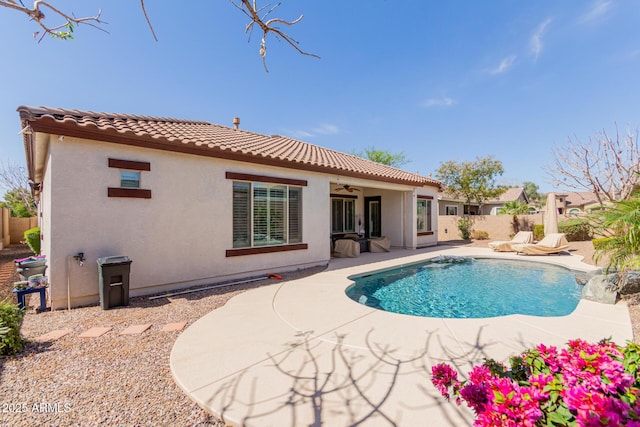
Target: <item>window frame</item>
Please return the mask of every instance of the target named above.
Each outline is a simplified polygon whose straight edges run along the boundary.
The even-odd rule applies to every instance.
[[[122,159],[108,158],[108,167],[113,168],[120,169],[120,187],[107,187],[107,197],[133,198],[146,199],[151,199],[151,190],[141,188],[142,175],[141,171],[150,171],[151,167],[149,162],[125,160]],[[123,181],[122,176],[123,172],[133,172],[138,174],[138,186],[123,186]]]
[[[331,195],[330,199],[331,201],[331,234],[358,233],[356,226],[356,204],[357,196]],[[334,221],[337,217],[334,208],[334,202],[339,201],[341,202],[341,210],[340,215],[341,225],[340,230],[336,229]],[[349,218],[347,218],[348,213],[347,205],[351,205],[351,214]],[[352,227],[348,229],[347,224],[351,221]]]
[[[305,249],[309,246],[303,242],[303,187],[307,186],[307,181],[294,179],[271,177],[231,172],[226,172],[226,178],[232,180],[232,213],[233,217],[232,226],[232,244],[233,248],[226,251],[226,257]],[[266,244],[256,245],[256,219],[262,220],[256,217],[256,189],[266,192],[266,196],[262,203],[266,203],[263,207],[267,216],[264,224],[271,240],[271,226],[278,226],[273,221],[281,221],[281,230],[275,230],[273,234],[282,233],[284,238],[282,242],[267,242]],[[242,221],[243,212],[237,213],[236,200],[240,203],[236,190],[244,186],[246,190],[246,223],[247,229],[244,233],[235,227]],[[237,235],[246,234],[247,245],[240,245],[236,244]],[[279,209],[272,218],[271,209]],[[276,219],[277,214],[283,215],[284,218]],[[284,197],[276,197],[279,191]]]
[[[416,204],[416,218],[417,236],[429,235],[434,235],[433,226],[433,197],[429,196],[418,196]],[[424,204],[423,212],[421,216],[420,209],[420,205]],[[421,219],[424,225],[422,229],[418,226]]]
[[[141,188],[141,172],[139,171],[124,169],[120,169],[120,188],[126,188],[137,189]],[[133,179],[124,177],[125,174],[129,174]]]

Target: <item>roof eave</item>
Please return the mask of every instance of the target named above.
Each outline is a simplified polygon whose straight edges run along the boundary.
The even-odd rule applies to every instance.
[[[49,115],[35,117],[27,110],[18,108],[23,124],[28,123],[33,131],[53,135],[61,135],[86,139],[167,151],[240,161],[250,163],[282,167],[300,170],[328,173],[389,183],[408,185],[416,187],[430,186],[441,188],[440,182],[430,182],[422,177],[415,180],[380,176],[373,174],[347,170],[329,166],[245,153],[217,148],[203,147],[186,144],[177,144],[164,138],[154,138],[147,135],[138,135],[131,133],[121,133],[114,129],[99,129],[93,125],[80,126],[72,120],[62,122]],[[29,151],[27,151],[27,135],[25,135],[25,151],[28,163],[36,161],[33,153],[34,147],[33,142],[34,138],[32,133],[29,143]],[[29,171],[31,179],[35,178],[35,165],[31,164]]]

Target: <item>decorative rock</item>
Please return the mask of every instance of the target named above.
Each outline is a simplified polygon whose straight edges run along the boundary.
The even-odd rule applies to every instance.
[[[429,261],[433,263],[458,263],[473,262],[475,258],[465,256],[447,255],[440,255],[429,260]]]
[[[623,276],[622,281],[619,285],[619,294],[624,295],[632,294],[640,292],[640,272],[636,271],[629,271]]]
[[[598,269],[597,271],[593,272],[575,272],[574,276],[576,281],[576,283],[583,286],[587,284],[589,280],[598,275],[602,274],[602,269]]]
[[[607,304],[615,304],[617,300],[617,289],[616,291],[617,274],[610,274],[608,275],[601,275],[595,276],[589,280],[582,290],[582,298],[589,300]]]

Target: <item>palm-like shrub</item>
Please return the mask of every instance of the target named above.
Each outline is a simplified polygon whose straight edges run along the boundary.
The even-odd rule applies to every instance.
[[[516,201],[509,201],[504,203],[503,207],[500,209],[499,214],[512,215],[512,223],[514,234],[519,232],[520,228],[518,219],[517,215],[526,214],[529,212],[529,204],[524,202]]]
[[[597,240],[595,257],[596,261],[600,260],[604,254],[611,256],[607,270],[614,268],[623,272],[630,269],[638,269],[640,265],[640,193],[636,193],[627,200],[619,201],[594,213],[591,220],[597,227],[602,237]]]

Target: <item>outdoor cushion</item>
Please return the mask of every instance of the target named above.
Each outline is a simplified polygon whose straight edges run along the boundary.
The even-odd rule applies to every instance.
[[[360,254],[360,244],[354,240],[348,239],[340,239],[336,240],[334,249],[333,256],[338,258],[349,257],[358,257]]]
[[[370,252],[390,252],[390,239],[387,237],[382,237],[378,238],[374,238],[369,240],[369,248]]]
[[[488,246],[495,251],[506,252],[510,252],[514,251],[512,244],[522,244],[533,243],[533,232],[529,231],[520,231],[509,241],[494,241],[489,243]]]
[[[556,253],[569,250],[569,246],[564,233],[551,233],[543,238],[541,241],[536,244],[518,244],[512,245],[514,249],[517,253],[521,253],[533,255],[540,255]]]

